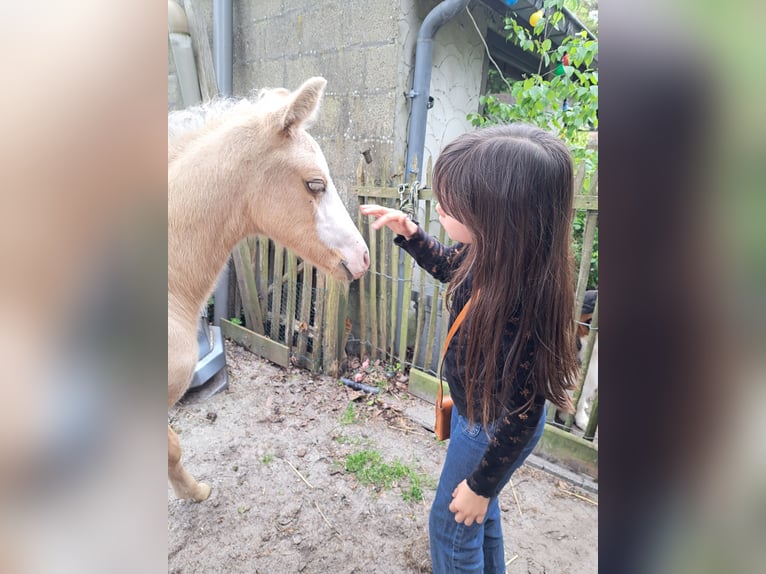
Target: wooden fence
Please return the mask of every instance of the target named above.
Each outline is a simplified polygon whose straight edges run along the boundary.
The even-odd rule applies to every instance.
[[[233,308],[234,316],[244,318],[245,327],[226,320],[222,326],[224,334],[280,365],[294,365],[336,376],[340,373],[347,349],[353,354],[384,360],[409,369],[411,393],[433,402],[438,384],[437,374],[440,351],[446,334],[448,317],[443,304],[446,286],[435,281],[393,242],[393,233],[386,228],[373,231],[370,221],[357,211],[358,225],[370,249],[371,271],[349,287],[325,276],[284,248],[265,238],[250,238],[240,243],[233,254],[238,285]],[[386,173],[371,174],[361,159],[354,191],[359,203],[373,203],[410,210],[426,231],[445,242],[445,233],[438,222],[432,190],[414,185],[393,186]],[[581,263],[577,278],[575,318],[579,318],[588,279],[598,217],[598,176],[592,175],[588,189],[584,189],[584,169],[576,175],[575,210],[585,212]],[[598,327],[598,307],[596,303],[583,364],[588,366]],[[598,397],[597,393],[584,437],[591,442],[595,436],[598,422]],[[571,414],[563,423],[555,420],[555,409],[549,408],[547,422],[567,433],[573,430]],[[583,368],[573,400],[578,401],[585,375]]]
[[[233,321],[222,320],[223,333],[254,352],[282,366],[295,365],[312,371],[337,375],[343,350],[343,339],[347,334],[345,318],[348,287],[319,271],[289,250],[269,239],[258,237],[244,240],[238,244],[233,253],[237,287],[232,309]]]

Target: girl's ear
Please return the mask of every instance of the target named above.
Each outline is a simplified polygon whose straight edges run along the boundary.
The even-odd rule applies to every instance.
[[[316,118],[319,108],[320,101],[324,91],[327,81],[321,77],[313,77],[304,82],[302,86],[292,93],[284,109],[281,121],[281,127],[283,131],[288,132],[295,128],[304,127],[308,127]]]

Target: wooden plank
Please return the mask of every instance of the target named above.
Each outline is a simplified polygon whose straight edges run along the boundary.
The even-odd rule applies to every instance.
[[[596,431],[598,424],[598,401],[599,393],[597,388],[595,393],[588,423],[584,432],[583,439],[590,441],[594,441]]]
[[[353,190],[359,197],[363,196],[367,199],[398,199],[398,187],[358,187]],[[580,210],[598,210],[598,195],[594,193],[594,183],[592,179],[590,194],[584,194],[576,192],[573,197],[573,208]],[[424,200],[435,201],[436,199],[432,189],[428,188],[422,188],[418,191],[419,199]],[[595,181],[597,189],[597,178]],[[597,177],[596,173],[592,177]]]
[[[265,317],[268,315],[268,296],[269,274],[269,241],[267,237],[258,236],[257,241],[258,247],[256,273],[256,283],[260,299],[262,302],[262,316]]]
[[[418,266],[419,285],[416,321],[416,326],[415,343],[413,351],[413,364],[423,368],[425,364],[425,360],[420,358],[421,353],[423,346],[421,342],[425,321],[426,294],[425,291],[425,273],[423,269]]]
[[[383,227],[378,235],[378,251],[380,255],[379,261],[380,277],[380,298],[378,308],[380,315],[380,343],[384,359],[388,361],[389,347],[388,341],[389,303],[389,293],[390,282],[386,276],[390,276],[390,271],[388,265],[390,261],[390,247],[391,243],[388,239],[389,231],[387,227]]]
[[[304,364],[304,357],[307,357],[308,340],[309,338],[313,280],[313,266],[306,262],[304,262],[302,277],[302,285],[299,317],[297,357],[300,364]]]
[[[579,374],[576,388],[573,394],[572,402],[576,407],[579,402],[592,355],[598,333],[598,316],[599,302],[597,297],[591,321],[590,332],[584,350],[582,363]],[[566,415],[564,425],[567,430],[570,429],[574,420],[574,414],[571,413]]]
[[[316,275],[315,318],[315,334],[313,342],[313,372],[321,372],[322,368],[322,360],[324,331],[326,323],[324,313],[324,309],[326,294],[326,287],[327,277],[323,272],[317,271]]]
[[[219,94],[211,49],[209,44],[207,23],[201,11],[196,0],[185,0],[183,4],[186,15],[194,53],[201,95],[204,101],[209,101]]]
[[[421,339],[425,322],[426,293],[425,290],[425,271],[422,267],[418,266],[419,284],[419,294],[416,323],[416,328],[415,345],[413,355],[413,365],[417,365],[423,368],[427,368],[425,358],[419,364],[419,355],[422,348]],[[430,211],[431,201],[424,201],[424,219],[427,223],[430,218]],[[425,228],[425,224],[421,225]]]
[[[598,197],[598,168],[595,172],[591,177],[591,185],[589,193],[591,197]],[[597,203],[596,206],[594,209],[597,209]]]
[[[573,200],[573,206],[575,210],[583,210],[598,211],[598,195],[589,195],[575,194]]]
[[[378,187],[366,186],[364,187],[355,187],[351,190],[358,196],[363,196],[369,199],[398,199],[398,187]],[[427,200],[433,200],[435,199],[432,188],[421,188],[418,193],[420,199]]]
[[[293,348],[293,332],[294,334],[297,289],[297,268],[298,266],[296,254],[288,250],[287,255],[287,296],[285,326],[285,343],[289,348]]]
[[[356,172],[356,184],[360,186],[364,186],[366,179],[366,174],[365,161],[363,157],[361,157],[358,162]]]
[[[414,367],[410,369],[408,388],[409,393],[433,404],[435,404],[438,392],[439,378]],[[443,392],[445,396],[449,396],[449,388],[446,382],[443,380],[442,385]]]
[[[393,360],[396,352],[395,343],[395,338],[397,326],[397,309],[395,305],[398,298],[398,278],[397,258],[400,248],[393,243],[395,235],[391,230],[387,230],[385,237],[387,253],[387,277],[385,277],[387,288],[388,307],[387,334],[387,352],[389,361]],[[396,200],[389,200],[389,207],[396,208]]]
[[[385,243],[381,238],[385,236],[386,228],[382,228],[376,235],[378,259],[378,298],[376,302],[376,309],[378,316],[378,342],[379,358],[386,359],[386,339],[385,335],[386,331],[385,327],[387,314],[386,299],[386,291],[385,266],[386,254],[384,248]]]
[[[584,161],[580,161],[577,168],[574,178],[574,194],[580,194],[582,193],[585,176],[586,175],[585,170],[586,166]]]
[[[339,365],[339,339],[342,326],[340,322],[341,312],[341,283],[328,276],[324,313],[325,323],[323,342],[323,371],[331,376],[337,376]]]
[[[370,266],[371,278],[370,278],[368,302],[370,306],[370,323],[371,345],[371,358],[379,358],[378,323],[377,289],[379,280],[378,255],[377,257],[378,232],[370,226],[368,226],[369,234],[369,240],[368,245],[370,256]]]
[[[367,294],[368,288],[368,283],[367,274],[364,274],[359,280],[359,285],[358,289],[359,295],[359,321],[360,343],[360,355],[363,359],[367,353],[367,341],[369,341],[367,330],[367,311],[366,306],[369,299]],[[362,234],[365,243],[369,246],[369,239],[368,226],[365,221],[367,218],[362,215],[361,211],[357,211],[358,228]],[[360,197],[359,200],[360,204],[364,198]]]
[[[272,362],[284,367],[289,367],[289,349],[285,346],[273,341],[246,328],[235,324],[222,318],[220,323],[223,336],[227,337],[256,354]]]
[[[399,268],[398,264],[399,260],[400,248],[393,243],[393,232],[389,244],[391,264],[391,270],[389,282],[391,286],[391,300],[390,315],[391,319],[390,328],[390,346],[392,358],[396,355],[396,336],[399,332],[399,326],[401,319],[401,312],[399,300],[399,283],[401,279],[399,276]]]
[[[426,339],[426,345],[424,361],[424,368],[429,369],[433,359],[434,344],[436,339],[436,331],[438,308],[440,304],[439,299],[439,289],[436,284],[432,289],[431,303],[429,323]]]
[[[233,298],[234,304],[234,312],[233,317],[242,318],[245,314],[244,306],[241,294],[237,284],[236,271],[235,273],[234,281],[230,281],[230,287],[234,288],[229,290],[233,292],[233,297],[230,293],[230,300]]]
[[[275,243],[274,267],[272,279],[272,287],[273,291],[272,296],[271,321],[270,337],[276,341],[280,341],[280,327],[282,314],[283,268],[285,249],[284,247]]]
[[[585,292],[590,271],[590,265],[594,242],[597,223],[598,212],[589,212],[586,213],[585,229],[584,227],[580,267],[576,290],[575,307],[574,312],[575,320],[579,320]]]
[[[404,259],[403,291],[401,307],[399,338],[398,360],[403,366],[407,361],[407,347],[409,328],[409,313],[412,291],[412,260],[403,253],[401,255]],[[395,248],[399,251],[398,247]]]
[[[258,236],[250,236],[245,239],[247,243],[251,253],[251,267],[255,268],[257,261],[257,254]]]
[[[260,334],[264,334],[263,325],[263,319],[261,313],[261,309],[256,287],[254,273],[251,264],[251,256],[247,240],[238,243],[235,247],[232,254],[235,266],[237,281],[247,323],[250,330]]]
[[[576,472],[586,474],[594,479],[598,479],[598,449],[597,445],[551,425],[546,425],[542,438],[533,452],[555,459],[557,463],[562,465]]]
[[[551,424],[557,424],[555,421],[555,416],[557,411],[557,407],[552,403],[546,399],[546,423]]]
[[[427,338],[425,364],[427,368],[431,363],[433,359],[434,343],[436,343],[436,348],[441,350],[441,341],[436,341],[436,336],[438,312],[441,305],[440,296],[440,289],[437,282],[432,289],[431,309],[431,313]],[[438,238],[441,243],[444,243],[445,234],[444,229],[440,227]],[[448,314],[445,308],[445,316]],[[445,333],[441,334],[446,337]],[[436,361],[438,365],[439,360]]]

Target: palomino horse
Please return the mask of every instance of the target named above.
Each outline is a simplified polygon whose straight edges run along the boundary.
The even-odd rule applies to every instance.
[[[262,91],[255,101],[220,102],[169,114],[168,170],[168,409],[181,398],[189,386],[198,355],[196,335],[198,317],[214,286],[216,280],[237,242],[250,235],[265,235],[279,242],[336,279],[350,281],[362,276],[370,265],[367,247],[335,189],[323,154],[314,139],[305,131],[316,116],[326,81],[318,77],[307,80],[295,93],[280,89]],[[182,466],[180,445],[176,433],[168,426],[168,476],[177,497],[199,501],[209,497],[210,487],[195,480]]]

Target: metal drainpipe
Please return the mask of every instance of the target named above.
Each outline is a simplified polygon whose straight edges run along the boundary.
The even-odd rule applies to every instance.
[[[229,98],[232,94],[233,59],[232,38],[233,21],[232,0],[213,0],[213,52],[215,73],[220,95]],[[221,318],[226,318],[228,308],[229,276],[229,261],[227,261],[217,283],[214,293],[215,299],[213,317],[213,324],[219,326]]]
[[[230,97],[232,93],[233,45],[232,37],[233,21],[232,0],[213,0],[213,47],[214,65],[220,94],[225,97]]]
[[[423,158],[425,139],[426,125],[432,66],[433,50],[433,38],[441,26],[453,18],[468,5],[470,0],[444,0],[428,13],[422,24],[417,39],[415,64],[412,90],[406,95],[412,99],[410,123],[408,136],[407,157],[405,167],[404,181],[409,182],[411,174],[416,170],[418,179],[422,181]],[[413,162],[418,166],[413,170]]]

